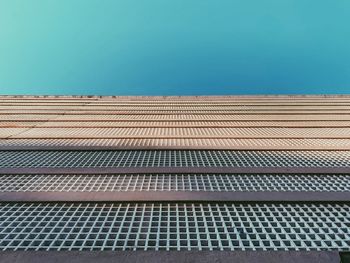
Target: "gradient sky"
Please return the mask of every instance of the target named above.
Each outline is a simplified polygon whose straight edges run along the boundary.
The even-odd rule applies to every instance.
[[[180,95],[290,93],[350,93],[350,0],[118,0],[0,0],[0,94],[85,94],[114,95]]]

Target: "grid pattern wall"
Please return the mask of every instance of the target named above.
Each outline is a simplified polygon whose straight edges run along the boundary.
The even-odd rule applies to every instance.
[[[350,173],[338,174],[321,174],[297,174],[308,167],[350,168],[350,97],[301,97],[275,96],[257,97],[81,97],[26,96],[22,97],[0,96],[0,193],[15,200],[19,196],[45,196],[60,192],[64,195],[74,192],[100,194],[111,192],[138,195],[149,191],[152,196],[159,192],[170,195],[177,191],[181,195],[191,192],[227,192],[271,192],[288,192],[293,195],[316,192],[331,197],[336,192],[345,195],[350,192]],[[41,202],[0,202],[0,251],[32,250],[65,251],[97,250],[101,251],[160,250],[190,251],[195,250],[226,250],[343,251],[350,252],[350,202],[236,202],[232,201],[220,202],[207,200],[202,202],[181,201],[105,202],[48,202],[41,198]],[[289,167],[290,174],[232,174],[208,173],[210,169],[201,169],[204,173],[168,173],[170,167],[185,167],[184,171],[195,171],[195,167]],[[145,173],[85,174],[86,169],[81,169],[81,174],[59,174],[58,169],[52,169],[55,174],[16,174],[16,168],[46,168],[94,168],[102,173],[104,167],[136,168]],[[147,173],[146,167],[158,167],[159,173]],[[69,147],[64,150],[57,147]]]
[[[175,147],[192,147],[208,149],[219,147],[223,148],[256,149],[260,149],[265,147],[268,149],[316,149],[324,149],[325,147],[328,149],[348,149],[350,146],[350,139],[223,139],[205,139],[201,138],[181,139],[156,138],[146,139],[139,139],[135,138],[136,139],[52,139],[14,139],[0,140],[0,147],[7,147],[11,146],[20,147],[25,150],[25,147],[102,147],[126,148],[139,149],[143,147],[155,147],[160,148]]]
[[[220,115],[242,114],[246,115],[253,114],[299,114],[349,114],[350,110],[302,110],[277,110],[272,109],[268,110],[208,110],[193,110],[189,111],[177,110],[153,110],[145,111],[140,109],[138,110],[88,110],[88,108],[82,108],[77,110],[63,109],[20,109],[4,110],[0,110],[0,114],[11,114],[15,113],[24,114],[62,114],[68,111],[72,114],[82,114],[101,115],[138,114],[142,115],[146,114],[165,115],[175,115],[173,114],[190,115],[194,114],[201,115],[205,115],[209,114]]]
[[[298,192],[302,191],[315,192],[350,192],[350,175],[312,174],[103,174],[105,175],[97,174],[92,175],[80,174],[71,175],[56,174],[52,175],[38,174],[22,175],[24,174],[11,174],[7,175],[0,175],[0,192],[108,192],[139,191],[203,191],[214,192],[247,191],[251,192],[264,191],[275,191],[282,192],[287,191]]]
[[[54,128],[59,127],[64,128],[73,127],[77,128],[84,127],[106,128],[111,127],[119,128],[134,127],[176,127],[181,128],[188,127],[186,128],[199,127],[208,127],[212,128],[219,127],[277,127],[317,127],[321,128],[328,127],[350,127],[350,121],[273,121],[102,121],[64,121],[50,120],[48,121],[35,119],[31,121],[18,121],[14,120],[10,121],[4,120],[0,121],[0,127],[6,127],[10,128],[17,127],[36,127]]]
[[[210,128],[170,128],[166,127],[158,128],[141,127],[129,128],[60,128],[58,127],[54,129],[48,128],[32,128],[27,131],[23,130],[23,128],[1,128],[0,136],[4,138],[8,137],[9,134],[13,133],[15,138],[85,138],[121,138],[125,137],[134,138],[163,138],[171,137],[184,138],[194,138],[198,137],[209,138],[249,138],[253,137],[258,138],[270,137],[275,138],[292,138],[319,137],[330,138],[334,137],[345,138],[349,137],[350,132],[350,128],[261,128],[257,127],[253,128],[226,128],[222,127]]]
[[[53,113],[49,114],[45,113],[37,114],[28,113],[28,114],[23,113],[23,114],[16,113],[0,114],[2,120],[45,120],[54,119],[64,121],[141,121],[219,121],[285,121],[323,121],[327,120],[334,121],[350,121],[349,114],[337,115],[326,114],[324,115],[307,114],[301,115],[286,114],[282,115],[265,115],[257,114],[241,115],[237,114],[227,115],[182,115],[178,114],[170,115],[140,115],[134,114],[112,115],[72,114],[73,113],[62,112],[61,114],[57,113],[58,114]]]
[[[300,100],[296,98],[294,100],[276,100],[278,101],[264,100],[261,98],[251,101],[244,100],[238,101],[237,99],[224,101],[216,101],[211,98],[209,100],[205,100],[187,101],[189,100],[173,101],[164,100],[152,101],[145,100],[143,101],[132,101],[110,100],[94,100],[87,101],[82,99],[74,100],[53,100],[32,98],[34,99],[20,100],[4,100],[0,99],[0,105],[7,106],[30,106],[39,105],[37,106],[50,105],[75,106],[146,106],[150,107],[171,106],[189,106],[193,107],[218,106],[224,106],[228,107],[233,106],[301,106],[350,106],[350,100],[338,100],[334,99],[328,100],[324,98],[313,100]]]
[[[350,207],[346,204],[254,204],[211,203],[207,204],[189,203],[16,203],[3,203],[0,207],[0,249],[5,250],[160,250],[327,250],[350,251]]]
[[[333,105],[329,106],[325,105],[315,105],[317,106],[309,105],[220,105],[216,104],[212,105],[193,105],[189,106],[183,105],[135,105],[131,104],[125,106],[112,104],[108,105],[105,104],[95,105],[90,104],[86,105],[82,104],[78,105],[46,104],[26,105],[21,104],[11,105],[5,105],[0,102],[0,111],[19,110],[57,110],[59,111],[63,110],[78,111],[82,110],[91,111],[141,111],[180,111],[226,111],[257,111],[264,110],[269,111],[273,110],[284,111],[316,110],[314,111],[323,110],[328,110],[332,111],[337,110],[350,110],[350,106],[346,105]]]
[[[0,151],[0,167],[5,168],[36,167],[140,167],[350,167],[350,151],[216,151],[162,150],[158,151]]]

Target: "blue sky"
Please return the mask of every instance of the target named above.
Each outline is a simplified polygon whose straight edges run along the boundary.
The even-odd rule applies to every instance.
[[[350,0],[175,0],[0,0],[0,94],[86,94],[115,95],[180,95],[304,93],[350,93]]]

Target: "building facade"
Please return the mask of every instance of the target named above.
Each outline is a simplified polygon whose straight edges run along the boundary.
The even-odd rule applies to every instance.
[[[240,96],[156,97],[76,96],[0,96],[0,257],[0,261],[9,262],[61,262],[65,260],[76,262],[211,262],[314,262],[347,262],[350,243],[350,96]]]

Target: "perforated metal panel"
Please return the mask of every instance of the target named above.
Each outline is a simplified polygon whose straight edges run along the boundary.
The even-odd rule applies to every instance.
[[[209,204],[187,203],[39,203],[3,203],[0,207],[0,249],[5,250],[327,250],[350,251],[350,207],[346,204],[251,204],[213,203]]]
[[[194,167],[198,166],[207,167],[309,167],[350,167],[350,151],[201,151],[160,150],[158,151],[0,151],[0,167],[14,168],[15,167]]]
[[[0,192],[97,192],[130,191],[208,191],[212,192],[243,191],[255,192],[260,191],[287,191],[298,192],[302,191],[315,192],[350,192],[350,175],[312,174],[105,174],[103,175],[99,174],[89,175],[83,174],[71,175],[53,174],[49,175],[41,174],[25,175],[21,174],[11,175],[0,175]]]

